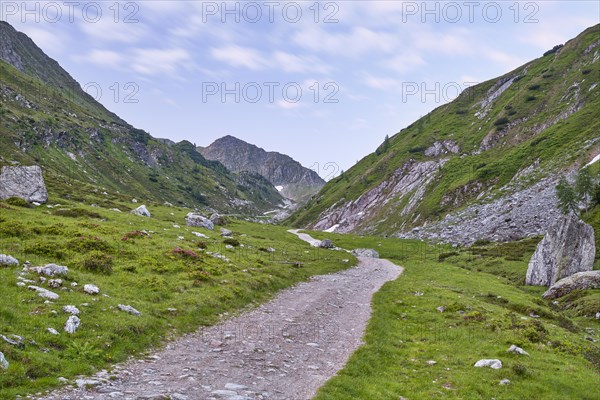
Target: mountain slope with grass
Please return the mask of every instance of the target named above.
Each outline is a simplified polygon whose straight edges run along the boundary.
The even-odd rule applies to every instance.
[[[237,172],[247,171],[259,174],[268,180],[279,189],[282,195],[293,200],[302,202],[306,200],[323,186],[325,182],[316,172],[304,167],[289,156],[275,152],[268,152],[263,149],[232,136],[226,136],[217,140],[208,146],[197,150],[207,159],[218,161],[225,165],[230,171]]]
[[[453,101],[436,109],[387,140],[376,150],[340,176],[328,182],[322,190],[287,220],[295,226],[326,230],[387,235],[468,244],[480,239],[506,241],[543,234],[560,213],[556,206],[554,188],[560,175],[569,175],[596,158],[600,153],[600,25],[595,25],[561,46],[557,46],[538,58],[500,77],[469,88]],[[597,162],[591,167],[598,177]]]
[[[258,174],[233,174],[218,162],[208,160],[198,153],[192,143],[185,141],[175,144],[154,138],[144,131],[133,127],[108,110],[81,89],[79,85],[58,63],[47,56],[24,34],[16,31],[8,23],[0,21],[0,166],[20,164],[25,165],[37,164],[43,168],[47,185],[56,192],[77,196],[77,192],[70,189],[82,185],[87,185],[101,192],[117,193],[144,201],[168,202],[185,206],[210,208],[225,212],[248,213],[254,214],[276,208],[284,200],[272,184]]]

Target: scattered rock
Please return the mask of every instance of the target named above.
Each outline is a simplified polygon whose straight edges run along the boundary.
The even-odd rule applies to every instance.
[[[50,334],[55,335],[59,335],[59,333],[56,329],[52,328],[47,328],[47,330]]]
[[[352,250],[352,254],[356,255],[354,256],[362,257],[379,258],[379,256],[378,252],[372,249],[364,249],[358,248],[360,249],[356,249]]]
[[[79,327],[81,322],[79,318],[73,315],[68,318],[68,319],[65,325],[64,329],[67,333],[72,334],[76,332]]]
[[[321,241],[319,245],[320,248],[324,248],[329,249],[334,247],[333,242],[329,239],[325,239]]]
[[[28,286],[28,289],[36,291],[40,297],[52,300],[55,300],[59,298],[59,295],[46,289],[35,286]]]
[[[67,305],[62,308],[63,312],[73,315],[79,315],[80,313],[79,309],[76,307],[71,305]]]
[[[24,347],[24,339],[20,336],[16,335],[12,334],[14,335],[10,335],[10,338],[6,336],[2,335],[0,335],[0,339],[1,338],[7,343],[13,346],[19,347],[20,348]]]
[[[225,385],[225,389],[229,390],[238,391],[246,390],[249,388],[246,386],[232,383],[228,383]]]
[[[83,290],[86,293],[91,295],[95,295],[99,293],[100,290],[99,289],[96,285],[90,284],[85,284]]]
[[[432,366],[437,364],[437,362],[433,360],[428,360],[427,363],[428,365]]]
[[[7,369],[9,368],[9,364],[4,355],[1,351],[0,353],[0,367],[3,369]]]
[[[496,359],[480,359],[482,360],[477,361],[474,366],[477,367],[488,367],[494,369],[501,369],[502,367],[502,363],[500,360]]]
[[[600,319],[600,312],[597,312],[595,316],[595,319],[598,319],[596,320]]]
[[[430,147],[425,150],[424,154],[429,157],[436,157],[449,152],[455,154],[460,153],[460,147],[456,143],[451,140],[444,140],[442,141],[437,141]]]
[[[199,227],[210,230],[214,230],[214,224],[207,218],[197,213],[188,213],[185,220],[187,226],[195,227]]]
[[[66,275],[68,272],[68,267],[64,266],[60,266],[56,264],[51,263],[44,266],[36,267],[29,268],[29,270],[41,275],[51,276],[52,277],[56,275]]]
[[[445,306],[440,306],[436,308],[437,311],[441,313],[443,313],[445,310]]]
[[[550,287],[542,296],[547,299],[552,299],[561,297],[575,290],[579,290],[596,289],[600,288],[600,270],[594,270],[596,271],[579,272],[560,280]]]
[[[221,228],[220,231],[220,235],[223,237],[227,237],[232,236],[233,232],[230,230],[223,228]]]
[[[512,382],[508,379],[502,379],[499,384],[502,385],[508,385]]]
[[[196,236],[201,238],[210,239],[210,237],[201,233],[197,232],[192,232],[192,234],[194,234]]]
[[[52,288],[59,288],[61,285],[62,287],[63,282],[61,279],[52,279],[48,281],[48,286]]]
[[[15,258],[9,255],[1,254],[0,255],[0,265],[9,266],[17,266],[19,265],[19,261]]]
[[[6,166],[2,168],[0,175],[0,200],[12,197],[17,197],[25,200],[31,202],[45,203],[48,199],[48,194],[43,177],[42,170],[39,166],[20,166],[10,167]]]
[[[521,348],[516,346],[517,345],[511,345],[507,351],[511,353],[529,356],[529,354]]]
[[[584,222],[574,213],[570,214],[559,219],[550,229],[538,246],[529,263],[525,283],[529,285],[552,286],[559,280],[577,273],[592,270],[595,257],[595,248],[594,231],[592,227]]]
[[[89,379],[77,379],[76,382],[77,387],[82,388],[90,388],[95,387],[101,385],[101,381],[97,380]]]
[[[148,210],[145,205],[142,205],[137,208],[131,211],[131,213],[135,215],[147,217],[151,217],[151,213]]]
[[[126,305],[118,304],[117,308],[118,307],[121,310],[129,313],[136,316],[141,316],[141,313],[130,305]]]

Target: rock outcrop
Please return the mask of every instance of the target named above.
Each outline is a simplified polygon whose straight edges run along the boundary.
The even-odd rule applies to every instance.
[[[0,200],[12,197],[22,198],[28,202],[32,202],[45,203],[48,199],[48,194],[43,177],[42,170],[39,166],[15,166],[11,167],[7,166],[2,168],[0,175]]]
[[[595,256],[595,245],[593,228],[579,219],[580,218],[572,213],[559,219],[539,244],[529,263],[525,283],[528,285],[553,286],[557,281],[577,273],[592,270]]]
[[[214,225],[212,221],[205,217],[199,214],[195,213],[188,213],[186,217],[186,224],[187,226],[204,228],[210,230],[214,230]]]
[[[564,296],[575,290],[600,289],[600,270],[595,271],[589,271],[576,273],[570,276],[560,280],[550,287],[542,296],[547,299],[552,299]]]
[[[360,257],[379,258],[379,256],[378,252],[372,249],[366,249],[358,248],[360,249],[356,249],[352,250],[352,254],[353,254],[358,257]]]

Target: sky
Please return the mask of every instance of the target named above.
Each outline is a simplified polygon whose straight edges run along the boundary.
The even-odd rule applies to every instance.
[[[18,1],[0,0],[0,18],[31,37],[41,49],[61,64],[92,96],[132,125],[147,131],[154,137],[188,141],[204,147],[223,135],[232,135],[268,150],[287,154],[329,180],[375,150],[387,134],[391,136],[441,104],[451,101],[464,88],[503,75],[600,22],[600,1],[268,1]]]

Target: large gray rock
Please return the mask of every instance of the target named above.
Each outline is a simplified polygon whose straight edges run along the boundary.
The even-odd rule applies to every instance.
[[[75,315],[71,315],[68,319],[65,325],[64,329],[67,333],[72,334],[74,334],[78,329],[81,323],[80,319],[76,316]]]
[[[51,300],[55,300],[59,299],[59,295],[46,289],[36,286],[31,285],[27,287],[29,288],[28,289],[36,291],[40,297],[45,298]]]
[[[19,261],[10,255],[0,254],[0,265],[14,266],[18,266],[19,265]]]
[[[212,230],[214,229],[214,225],[212,221],[207,218],[199,214],[195,213],[188,213],[186,217],[186,225],[188,226],[206,228],[204,229]]]
[[[474,367],[488,367],[494,369],[500,369],[502,368],[502,364],[501,360],[495,359],[481,359],[475,363]]]
[[[329,249],[334,247],[333,242],[329,239],[324,239],[319,243],[319,247],[321,248],[325,248]]]
[[[68,272],[68,267],[64,266],[60,266],[56,264],[51,263],[44,266],[37,267],[33,267],[29,268],[30,271],[35,272],[41,275],[51,276],[60,275],[66,275]]]
[[[1,351],[0,353],[0,368],[4,369],[8,369],[9,368],[9,364],[4,355]]]
[[[16,197],[21,198],[29,202],[45,203],[48,199],[48,194],[43,177],[42,170],[39,166],[17,166],[11,167],[7,166],[2,168],[0,175],[0,200],[12,197]]]
[[[123,311],[131,314],[137,316],[141,316],[141,312],[140,312],[131,306],[129,305],[118,304],[118,308]]]
[[[137,208],[131,211],[131,213],[135,215],[147,217],[151,217],[151,214],[144,204],[142,205]]]
[[[580,272],[560,280],[550,287],[543,295],[544,298],[551,299],[561,297],[575,290],[597,289],[600,288],[600,270]]]
[[[579,272],[592,271],[595,255],[595,244],[593,228],[579,219],[580,218],[572,213],[559,219],[539,244],[529,263],[525,284],[530,285],[551,286],[559,280]]]

